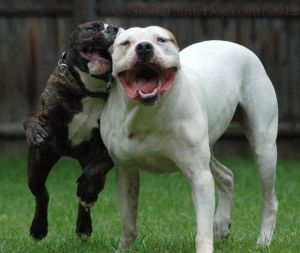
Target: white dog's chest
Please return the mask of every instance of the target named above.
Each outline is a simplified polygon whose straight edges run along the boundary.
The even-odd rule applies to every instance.
[[[174,171],[178,169],[172,160],[171,156],[168,154],[172,153],[172,149],[169,145],[169,142],[165,141],[164,138],[160,138],[157,136],[149,134],[146,136],[139,136],[129,135],[123,134],[122,127],[117,129],[111,129],[111,133],[114,137],[108,148],[112,151],[111,153],[112,157],[117,157],[118,163],[122,164],[122,166],[127,166],[129,167],[143,169],[152,172],[159,173],[170,172]]]
[[[71,142],[72,146],[75,146],[79,144],[84,141],[89,140],[91,136],[91,132],[93,128],[98,128],[98,121],[104,105],[105,101],[98,98],[86,97],[81,100],[83,110],[79,113],[75,115],[71,121],[68,126],[68,138]]]

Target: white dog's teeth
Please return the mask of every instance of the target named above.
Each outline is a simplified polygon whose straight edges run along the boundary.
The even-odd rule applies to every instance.
[[[139,95],[143,98],[144,98],[144,95],[141,90],[138,90]]]
[[[138,91],[140,96],[143,98],[147,98],[153,96],[157,94],[157,87],[153,92],[149,93],[144,93],[144,92],[140,90]]]
[[[160,88],[161,86],[162,81],[160,79],[158,82],[158,87],[156,88]]]

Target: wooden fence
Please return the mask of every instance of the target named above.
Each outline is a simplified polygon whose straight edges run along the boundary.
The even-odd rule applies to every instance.
[[[101,19],[109,23],[123,27],[157,25],[163,26],[174,32],[181,48],[193,43],[205,40],[215,39],[228,40],[242,44],[254,51],[261,59],[275,87],[278,97],[280,112],[280,137],[300,137],[300,1],[249,2],[241,1],[233,1],[229,3],[224,1],[203,2],[195,1],[170,1],[166,2],[146,0],[129,4],[127,1],[65,0],[61,1],[57,0],[14,0],[8,1],[0,0],[0,65],[1,73],[0,96],[0,139],[9,138],[24,138],[21,123],[24,118],[35,106],[49,75],[54,68],[59,57],[66,47],[68,42],[68,36],[78,23],[95,19]],[[230,137],[239,136],[236,132],[231,132]]]

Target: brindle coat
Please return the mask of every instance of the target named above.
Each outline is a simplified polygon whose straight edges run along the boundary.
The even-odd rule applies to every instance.
[[[35,196],[36,204],[35,214],[30,229],[30,235],[36,239],[43,239],[47,234],[47,211],[49,198],[45,184],[49,173],[56,162],[63,156],[71,157],[78,160],[81,165],[83,172],[77,181],[78,185],[77,194],[81,201],[78,208],[78,213],[76,233],[80,236],[85,235],[90,236],[92,230],[92,226],[90,214],[90,205],[97,200],[98,194],[104,187],[106,173],[113,167],[113,163],[110,158],[100,136],[99,127],[91,130],[90,138],[74,146],[68,138],[68,125],[74,116],[83,110],[81,102],[84,97],[88,96],[84,91],[84,86],[74,68],[75,66],[82,71],[88,72],[87,61],[80,57],[79,51],[84,47],[94,45],[96,42],[106,50],[113,42],[116,32],[116,28],[109,26],[105,28],[103,24],[99,22],[90,22],[77,27],[71,38],[70,48],[67,50],[66,63],[69,73],[73,76],[76,83],[72,86],[66,78],[61,75],[58,68],[52,73],[42,94],[39,103],[35,112],[25,120],[24,126],[28,142],[29,153],[28,154],[28,185],[33,195]],[[110,73],[106,74],[100,77],[103,80],[108,81]],[[74,85],[78,85],[83,92],[78,92],[78,89],[74,89]],[[104,29],[110,29],[109,33]]]

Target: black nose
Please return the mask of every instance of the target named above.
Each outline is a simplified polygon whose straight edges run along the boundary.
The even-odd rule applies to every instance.
[[[140,42],[136,47],[136,53],[139,59],[140,60],[144,62],[148,62],[153,57],[154,53],[154,49],[152,44],[148,42]]]

